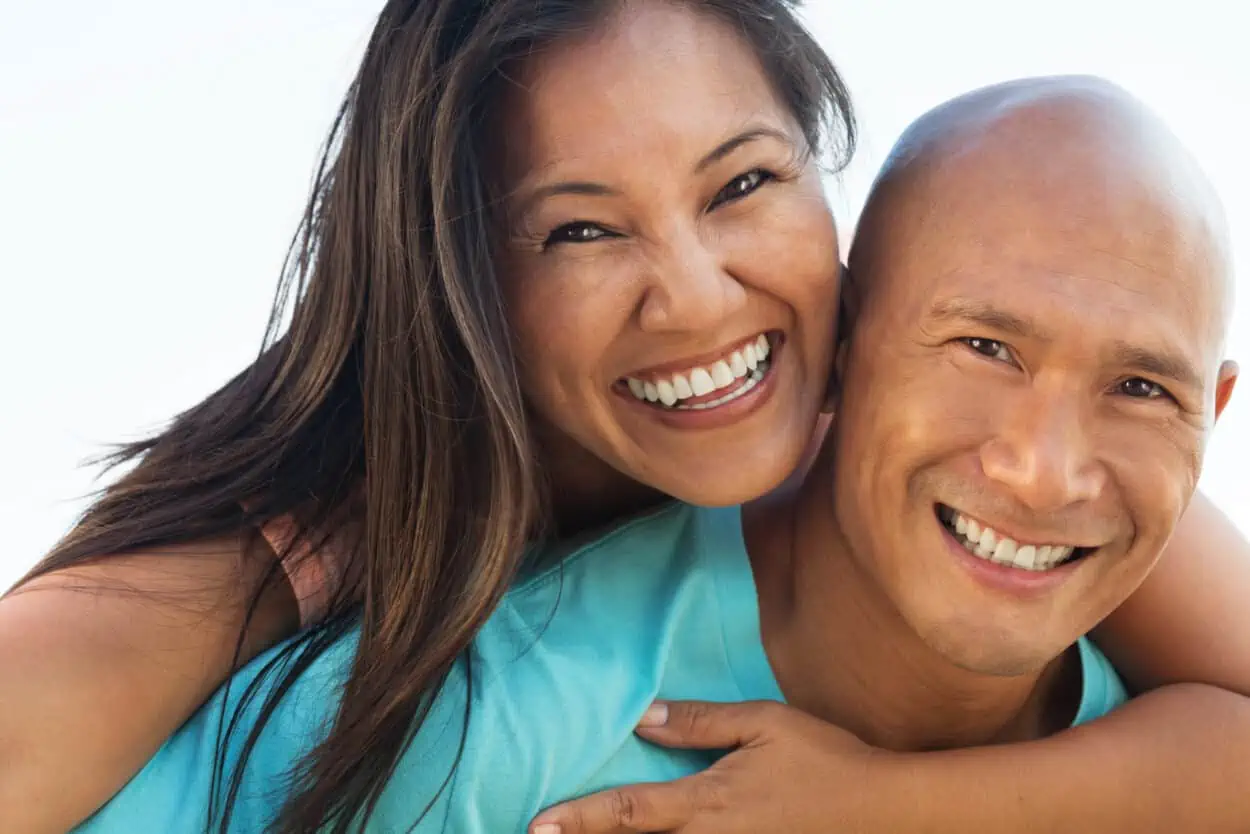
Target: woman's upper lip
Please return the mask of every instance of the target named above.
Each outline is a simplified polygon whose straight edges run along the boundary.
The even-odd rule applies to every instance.
[[[760,330],[749,336],[727,342],[723,347],[710,351],[659,364],[649,366],[629,372],[622,377],[642,379],[684,371],[697,367],[703,367],[729,357],[736,351],[740,351],[748,345],[753,343],[762,335],[774,333],[772,330]]]

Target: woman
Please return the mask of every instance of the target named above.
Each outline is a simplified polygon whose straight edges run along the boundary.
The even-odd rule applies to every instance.
[[[814,432],[831,364],[838,267],[836,237],[813,157],[824,138],[849,151],[849,107],[839,77],[781,0],[722,0],[699,7],[730,21],[760,66],[749,66],[693,30],[688,45],[707,62],[706,84],[671,84],[666,107],[610,64],[572,79],[525,79],[523,58],[602,27],[622,4],[610,2],[423,0],[387,4],[339,118],[293,260],[296,300],[289,328],[250,369],[127,458],[143,456],[0,611],[5,669],[21,668],[17,735],[47,766],[4,776],[10,790],[56,792],[48,804],[64,816],[6,820],[6,830],[62,829],[108,797],[238,662],[296,629],[296,606],[274,554],[296,575],[340,564],[318,624],[296,643],[299,669],[359,621],[359,648],[334,730],[309,761],[308,780],[285,809],[280,831],[310,831],[329,818],[344,827],[376,794],[435,690],[517,573],[527,541],[572,539],[655,504],[665,493],[698,504],[734,504],[768,493],[796,468]],[[627,378],[658,366],[696,367],[709,354],[761,337],[775,354],[757,389],[718,408],[662,412],[638,402]],[[1238,650],[1225,663],[1185,667],[1168,655],[1141,662],[1138,680],[1149,685],[1185,678],[1235,685],[1250,683],[1233,613],[1215,606],[1198,616],[1186,594],[1163,594],[1151,613],[1173,626],[1122,630],[1120,661],[1129,664],[1153,648],[1161,630],[1190,632],[1195,647],[1217,640]],[[1230,560],[1191,529],[1176,541],[1173,564],[1199,576],[1205,560]],[[775,124],[752,124],[764,104],[739,93],[746,69],[767,78]],[[299,534],[271,549],[250,532],[275,518]],[[558,90],[518,119],[516,88]],[[71,741],[49,749],[52,726]],[[317,558],[329,543],[342,561]],[[1082,767],[1076,745],[1064,766]],[[71,762],[89,779],[65,778]],[[104,587],[87,598],[65,592]]]

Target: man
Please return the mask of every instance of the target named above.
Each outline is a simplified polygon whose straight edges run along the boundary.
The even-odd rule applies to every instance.
[[[1209,429],[1231,396],[1237,369],[1223,358],[1232,280],[1224,219],[1204,177],[1167,129],[1122,91],[1095,79],[1064,78],[1016,82],[976,91],[928,113],[903,136],[873,189],[851,254],[849,296],[854,326],[840,358],[841,395],[831,436],[797,494],[747,511],[744,522],[759,591],[764,643],[788,703],[889,751],[935,750],[1043,738],[1081,718],[1100,670],[1078,640],[1128,597],[1151,570],[1194,490]],[[536,822],[578,832],[736,829],[733,789],[751,789],[723,768],[674,784],[634,787],[593,796],[540,816]],[[758,743],[742,730],[748,707],[678,705],[650,712],[645,737],[676,746],[726,747]],[[789,831],[793,808],[776,797],[776,828]],[[811,722],[801,725],[813,735],[831,730]],[[853,742],[832,735],[831,751]]]

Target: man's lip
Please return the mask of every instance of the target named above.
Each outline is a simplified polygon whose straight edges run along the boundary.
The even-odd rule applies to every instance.
[[[1048,571],[1029,571],[981,559],[968,552],[943,525],[939,524],[938,529],[942,542],[957,564],[972,578],[983,586],[1021,598],[1026,599],[1050,592],[1066,582],[1083,565],[1083,560],[1070,560]]]
[[[617,382],[630,378],[647,381],[668,376],[677,372],[688,371],[697,367],[704,367],[726,358],[752,344],[762,335],[767,336],[771,347],[775,348],[781,336],[780,330],[765,330],[735,341],[727,342],[725,346],[718,349],[632,371],[619,378]]]
[[[941,520],[941,509],[954,512],[975,521],[983,528],[988,527],[997,533],[1005,535],[1021,545],[1046,546],[1060,545],[1073,547],[1079,550],[1093,551],[1103,546],[1110,540],[1090,544],[1092,537],[1084,537],[1084,540],[1074,540],[1067,534],[1062,532],[1039,534],[1024,529],[1019,525],[986,520],[987,516],[980,515],[960,509],[951,504],[937,502],[938,514]]]

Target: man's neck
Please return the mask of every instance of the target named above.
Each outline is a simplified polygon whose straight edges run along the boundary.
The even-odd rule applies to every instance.
[[[1009,677],[980,674],[957,667],[928,646],[911,629],[871,577],[852,556],[833,516],[832,490],[826,461],[820,462],[802,489],[751,505],[744,515],[745,530],[759,589],[764,644],[787,702],[851,731],[868,743],[894,750],[944,749],[1035,738],[1050,734],[1070,722],[1080,690],[1080,656],[1073,650],[1038,673]]]

